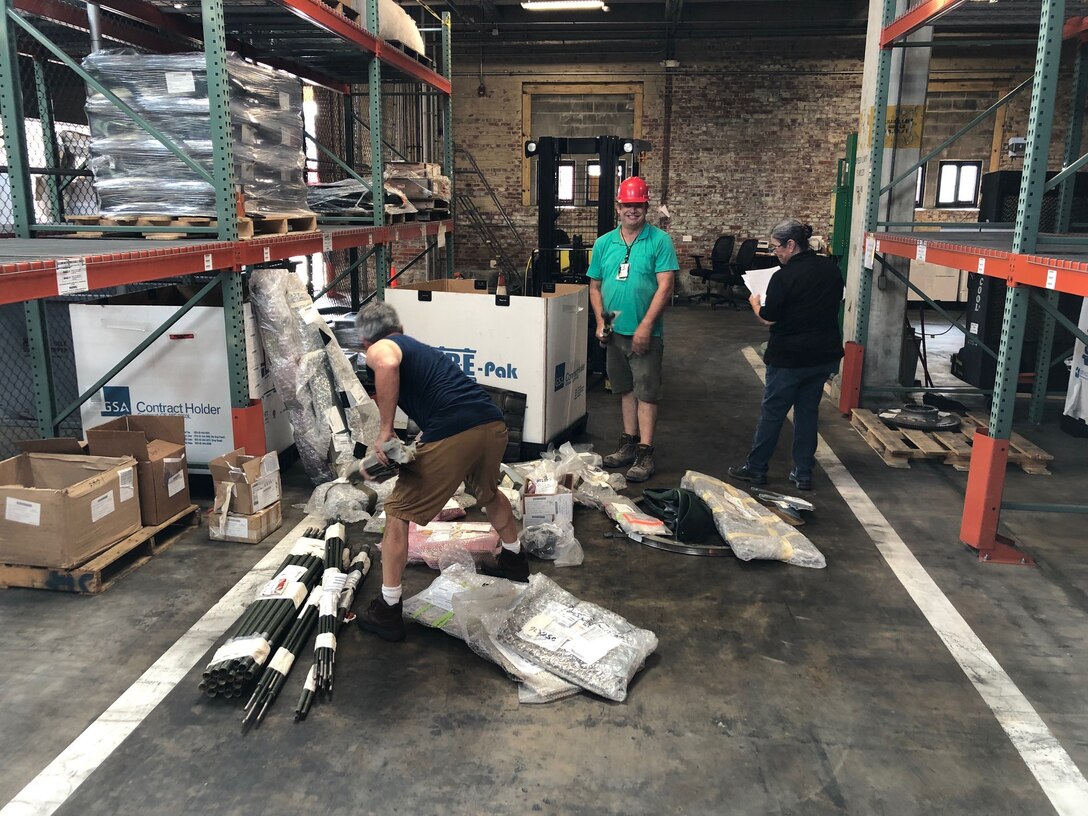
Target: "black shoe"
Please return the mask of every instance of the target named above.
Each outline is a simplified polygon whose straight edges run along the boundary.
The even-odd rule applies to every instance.
[[[394,642],[405,640],[405,627],[403,617],[403,604],[399,600],[396,605],[391,606],[386,603],[383,597],[378,596],[358,618],[358,624],[363,630],[374,634],[387,641]]]
[[[488,576],[504,578],[516,582],[527,583],[529,578],[529,565],[528,554],[523,545],[520,551],[516,553],[509,551],[504,546],[496,557],[495,565],[482,565],[479,571]]]
[[[746,466],[732,467],[728,467],[728,473],[731,477],[745,481],[757,485],[763,485],[767,484],[767,477],[763,474],[757,474],[749,470]]]
[[[794,484],[798,490],[807,491],[812,491],[812,482],[811,477],[805,478],[800,478],[791,472],[788,477],[790,482]]]

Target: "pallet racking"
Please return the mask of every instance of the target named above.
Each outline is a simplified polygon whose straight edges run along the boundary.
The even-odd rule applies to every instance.
[[[104,0],[86,7],[61,0],[2,0],[0,7],[0,115],[8,158],[14,237],[0,240],[0,304],[24,303],[38,434],[52,437],[61,423],[214,287],[221,287],[226,328],[234,442],[256,454],[266,451],[261,401],[250,399],[246,374],[246,350],[242,316],[243,274],[253,265],[348,249],[351,262],[315,298],[352,275],[353,306],[358,306],[358,269],[372,254],[375,258],[375,296],[382,297],[390,272],[391,247],[399,242],[421,242],[425,247],[416,258],[444,246],[446,275],[453,274],[452,220],[388,224],[379,205],[368,223],[319,223],[319,230],[240,240],[227,94],[226,59],[229,50],[294,74],[307,82],[340,95],[345,158],[317,145],[346,174],[382,190],[384,143],[382,139],[383,89],[389,83],[416,88],[420,106],[427,95],[439,97],[438,112],[443,173],[453,177],[450,15],[439,17],[437,69],[378,37],[378,2],[367,0],[365,20],[346,17],[342,6],[315,0],[211,0],[174,4],[159,0]],[[36,222],[31,176],[53,178],[51,166],[32,168],[28,161],[19,44],[30,43],[94,87],[95,83],[64,48],[74,32],[159,51],[203,50],[207,69],[213,151],[212,173],[187,162],[216,189],[216,225],[186,229],[207,238],[156,241],[98,238],[58,238],[56,233],[77,231],[70,225]],[[210,273],[215,276],[167,322],[116,365],[110,374],[68,406],[56,405],[44,299],[132,284]],[[369,104],[370,179],[363,179],[353,170],[357,122],[352,97],[365,96]],[[48,133],[48,105],[35,61],[36,107]],[[175,154],[184,152],[133,114],[134,120]],[[126,228],[95,226],[84,229],[108,233]],[[168,232],[177,228],[151,226],[140,230]],[[364,85],[365,95],[352,91]]]

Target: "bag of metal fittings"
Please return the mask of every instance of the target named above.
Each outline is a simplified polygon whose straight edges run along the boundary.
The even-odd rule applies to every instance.
[[[701,473],[688,470],[681,480],[681,487],[695,492],[710,508],[716,528],[736,556],[743,561],[756,560],[778,560],[794,565],[812,568],[823,568],[827,565],[824,556],[809,540],[795,528],[783,521],[749,494],[719,480]]]
[[[566,680],[610,700],[624,701],[630,681],[657,646],[658,640],[654,632],[636,627],[622,617],[595,604],[579,600],[542,574],[530,575],[529,586],[512,608],[508,617],[496,633],[496,641],[525,658]]]
[[[574,533],[573,524],[564,521],[557,524],[541,524],[524,528],[521,535],[521,543],[529,554],[541,559],[553,561],[557,567],[582,565],[584,558],[584,552]]]
[[[641,505],[647,512],[665,522],[673,531],[677,541],[699,543],[715,532],[712,513],[704,501],[691,491],[684,489],[646,489],[643,494]]]

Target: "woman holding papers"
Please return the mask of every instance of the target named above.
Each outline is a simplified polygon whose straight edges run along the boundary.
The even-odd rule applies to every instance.
[[[770,245],[781,266],[768,282],[765,298],[755,293],[750,299],[752,310],[760,321],[771,328],[766,354],[766,382],[759,420],[749,455],[744,466],[729,468],[729,474],[735,478],[761,485],[766,484],[770,459],[777,445],[780,430],[790,409],[794,410],[793,468],[788,478],[800,490],[811,490],[817,440],[818,410],[824,384],[837,370],[843,351],[838,318],[844,287],[840,270],[829,258],[817,255],[810,247],[811,227],[792,218],[778,224],[771,233]]]

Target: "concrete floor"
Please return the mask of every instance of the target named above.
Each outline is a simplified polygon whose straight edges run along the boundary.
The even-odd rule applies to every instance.
[[[450,636],[411,623],[407,642],[391,645],[350,629],[340,637],[336,698],[296,724],[290,716],[303,678],[296,672],[262,728],[243,736],[238,706],[203,697],[196,688],[207,654],[76,790],[55,790],[59,814],[477,814],[1046,814],[1054,808],[996,718],[878,550],[873,539],[822,470],[815,476],[815,518],[803,529],[828,558],[826,570],[673,555],[610,537],[604,515],[579,507],[574,521],[587,557],[579,569],[533,564],[575,594],[605,606],[658,633],[660,644],[620,705],[584,694],[546,706],[519,706],[513,683]],[[210,543],[201,527],[97,598],[16,589],[0,591],[0,805],[14,798],[231,588],[301,516],[306,481],[297,466],[287,473],[287,521],[277,537],[256,547]],[[1083,521],[1076,516],[1006,513],[1003,526],[1039,560],[1037,569],[982,565],[956,541],[966,475],[940,463],[915,463],[910,470],[889,470],[826,401],[820,430],[830,448],[1027,699],[1078,768],[1088,769],[1088,595]],[[726,466],[743,461],[757,414],[762,385],[741,350],[766,336],[746,312],[680,306],[668,315],[668,395],[661,406],[655,486],[675,486],[686,468],[724,477]],[[1051,478],[1009,470],[1006,496],[1019,501],[1083,501],[1088,445],[1047,426],[1024,434],[1056,455]],[[620,430],[617,401],[598,387],[590,392],[590,442],[608,448]],[[787,488],[787,430],[772,472],[772,487]],[[421,590],[435,573],[413,566],[406,577],[406,592]],[[1071,813],[1088,813],[1075,777]],[[377,569],[361,593],[366,602],[379,591]],[[0,814],[49,813],[9,804]]]

